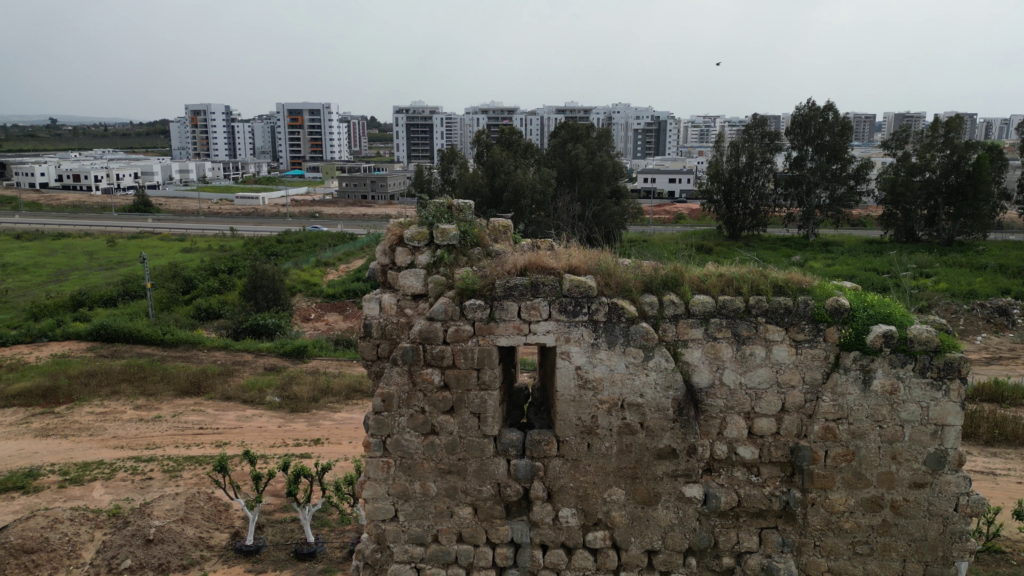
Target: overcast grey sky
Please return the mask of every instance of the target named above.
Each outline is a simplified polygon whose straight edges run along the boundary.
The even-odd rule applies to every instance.
[[[147,120],[182,115],[184,103],[215,102],[230,104],[246,117],[272,110],[278,101],[332,101],[349,111],[390,119],[391,106],[420,99],[460,113],[467,106],[495,100],[530,108],[572,100],[595,105],[624,102],[670,110],[682,117],[705,113],[744,115],[754,112],[788,112],[803,98],[833,99],[841,109],[881,113],[887,110],[972,111],[988,117],[1024,112],[1024,64],[1021,59],[1024,0],[547,0],[498,1],[482,0],[12,0],[5,3],[0,44],[0,114],[74,114]]]

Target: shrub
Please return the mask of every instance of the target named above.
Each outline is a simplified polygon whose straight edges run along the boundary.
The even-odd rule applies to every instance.
[[[883,324],[895,326],[899,332],[900,340],[899,349],[906,349],[906,329],[915,323],[913,315],[900,303],[891,298],[867,291],[849,290],[830,283],[822,283],[815,290],[818,303],[818,319],[833,324],[839,323],[824,312],[823,301],[838,292],[849,301],[851,307],[850,316],[843,321],[840,339],[840,348],[849,351],[858,351],[866,353],[878,353],[867,346],[866,337],[874,325]],[[951,347],[955,344],[944,341],[944,346]]]
[[[239,314],[233,321],[229,329],[229,334],[232,339],[239,340],[248,339],[270,341],[289,333],[291,329],[291,314],[287,312],[262,312],[251,314]]]

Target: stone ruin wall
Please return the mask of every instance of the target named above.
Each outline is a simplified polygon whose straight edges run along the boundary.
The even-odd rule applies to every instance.
[[[366,416],[365,471],[360,487],[366,523],[353,563],[355,576],[485,576],[619,574],[855,575],[956,575],[974,555],[969,523],[986,505],[972,490],[960,445],[967,363],[962,356],[841,353],[836,329],[814,323],[811,299],[765,298],[644,296],[639,305],[599,296],[592,277],[514,277],[497,281],[492,299],[458,301],[450,277],[426,271],[433,251],[458,239],[455,226],[413,227],[395,244],[381,243],[374,267],[383,287],[362,300],[365,318],[359,348],[375,386],[371,412]],[[516,348],[538,345],[539,376],[551,389],[530,403],[548,419],[525,414],[511,386],[517,376]],[[508,221],[493,220],[489,226],[494,236],[509,239]],[[921,328],[918,346],[934,345],[934,333]]]

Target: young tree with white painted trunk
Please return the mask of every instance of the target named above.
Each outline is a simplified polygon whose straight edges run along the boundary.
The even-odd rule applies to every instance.
[[[241,455],[242,460],[248,465],[250,486],[243,488],[240,483],[233,478],[230,459],[226,453],[221,453],[214,462],[212,470],[208,475],[215,485],[231,500],[239,504],[248,520],[248,527],[245,546],[253,546],[255,541],[255,531],[263,503],[263,494],[269,484],[277,474],[277,467],[268,467],[264,469],[259,469],[259,456],[249,449],[245,449]]]
[[[333,468],[333,462],[325,462],[315,461],[313,469],[303,463],[294,464],[287,458],[281,464],[280,468],[286,479],[286,496],[292,500],[292,505],[298,514],[304,533],[306,542],[311,545],[315,544],[316,540],[311,528],[312,517],[328,499],[328,490],[325,477]],[[314,492],[319,488],[319,495],[314,503]]]

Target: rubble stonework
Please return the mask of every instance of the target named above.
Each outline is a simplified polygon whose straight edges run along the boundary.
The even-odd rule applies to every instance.
[[[915,356],[894,353],[880,328],[878,356],[839,351],[837,329],[816,323],[810,298],[642,296],[638,304],[599,296],[593,277],[514,277],[497,280],[492,297],[460,299],[455,291],[429,296],[425,279],[441,275],[453,287],[455,272],[415,267],[431,259],[418,257],[453,239],[453,229],[412,228],[381,243],[374,268],[382,288],[363,298],[364,322],[359,348],[375,386],[371,412],[366,415],[365,470],[360,486],[366,531],[353,559],[355,576],[487,576],[617,574],[855,575],[954,576],[975,554],[969,520],[984,510],[985,500],[972,492],[960,445],[967,363],[961,355],[939,355],[933,329],[916,329]],[[513,384],[518,374],[517,346],[538,346],[539,375],[552,389],[524,405]],[[508,221],[493,220],[486,227],[510,241]],[[850,304],[832,300],[829,305],[848,312]]]

